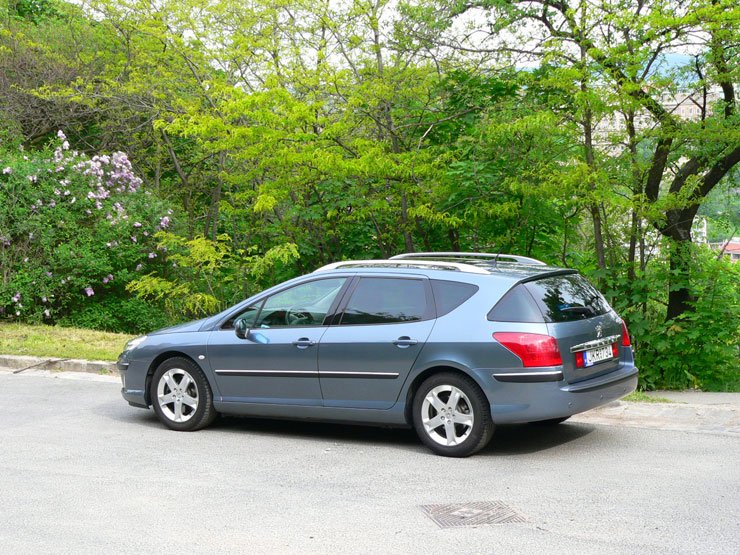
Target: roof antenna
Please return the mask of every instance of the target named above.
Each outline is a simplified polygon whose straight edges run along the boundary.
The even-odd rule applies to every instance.
[[[494,258],[493,265],[494,268],[497,268],[497,262],[500,255],[500,254],[501,253],[497,252]],[[495,247],[494,248],[495,250]]]

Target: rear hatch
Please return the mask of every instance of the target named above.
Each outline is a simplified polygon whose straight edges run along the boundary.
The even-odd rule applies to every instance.
[[[582,276],[576,273],[532,280],[523,284],[531,295],[547,322],[549,334],[557,339],[563,362],[563,377],[570,383],[598,376],[616,370],[620,363],[622,344],[622,321],[599,292]]]
[[[533,276],[520,282],[508,292],[489,313],[488,320],[512,322],[543,322],[547,324],[548,334],[556,339],[562,360],[563,376],[567,382],[572,383],[605,374],[617,369],[623,356],[622,337],[622,322],[603,297],[585,278],[576,272],[562,271],[555,275]]]

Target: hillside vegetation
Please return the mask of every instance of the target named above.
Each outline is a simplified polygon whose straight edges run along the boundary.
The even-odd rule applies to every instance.
[[[736,95],[740,81],[738,7],[733,0],[562,1],[330,0],[239,0],[134,2],[127,0],[0,0],[0,319],[8,323],[47,324],[135,334],[215,312],[263,288],[337,260],[379,258],[409,251],[481,251],[524,254],[552,264],[577,268],[597,285],[627,322],[636,347],[642,387],[739,388],[740,269],[701,242],[695,230],[699,215],[707,219],[709,238],[720,242],[740,233],[740,129]]]

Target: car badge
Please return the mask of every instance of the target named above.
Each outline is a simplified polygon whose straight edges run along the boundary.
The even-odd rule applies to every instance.
[[[597,324],[595,328],[597,336],[597,338],[601,338],[602,336],[602,332],[603,328],[601,324]]]

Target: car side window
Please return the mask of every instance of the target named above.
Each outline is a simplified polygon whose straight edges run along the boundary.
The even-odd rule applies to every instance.
[[[419,279],[374,278],[368,277],[362,277],[354,290],[342,314],[340,325],[383,324],[419,321],[430,318],[428,297],[425,282]]]
[[[311,326],[323,325],[326,315],[345,282],[347,278],[331,278],[317,280],[295,286],[275,294],[267,298],[253,321],[250,321],[251,327],[260,328]],[[238,317],[250,318],[251,314],[250,308]]]

